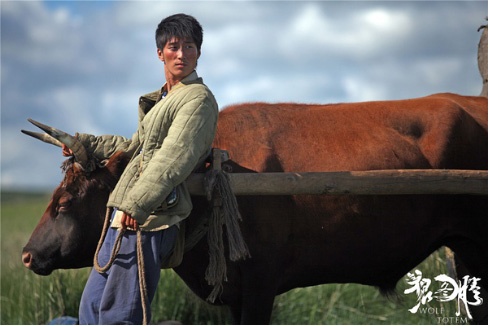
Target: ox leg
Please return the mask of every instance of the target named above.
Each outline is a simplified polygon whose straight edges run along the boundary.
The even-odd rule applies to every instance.
[[[261,293],[256,292],[254,293],[242,293],[242,301],[240,306],[235,306],[231,307],[231,311],[235,324],[250,325],[262,325],[269,324],[273,307],[275,295],[274,291],[268,291],[268,293],[261,291]]]
[[[273,264],[257,264],[255,260],[253,266],[269,267],[268,271],[263,269],[259,271],[249,268],[244,268],[242,272],[243,279],[242,284],[241,303],[239,307],[236,306],[231,308],[234,320],[236,323],[249,325],[254,324],[269,324],[273,307],[275,296],[277,291],[276,280],[273,276]]]
[[[250,325],[265,325],[270,323],[270,319],[273,307],[275,294],[273,293],[243,293],[240,304],[230,306],[230,310],[233,318],[233,324]]]

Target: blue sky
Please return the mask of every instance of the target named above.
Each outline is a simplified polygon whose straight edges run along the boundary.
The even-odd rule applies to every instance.
[[[481,91],[481,79],[477,69],[476,53],[480,35],[477,31],[479,26],[486,23],[488,1],[84,1],[1,1],[1,143],[1,186],[5,189],[51,189],[61,180],[60,165],[63,160],[59,149],[22,135],[19,129],[33,129],[25,119],[32,118],[72,133],[117,134],[129,137],[136,127],[138,97],[159,87],[164,83],[163,66],[156,56],[154,30],[161,19],[175,13],[184,12],[195,16],[204,26],[204,43],[197,71],[214,93],[221,107],[236,103],[256,101],[315,103],[350,102],[418,97],[440,92],[451,92],[475,96]]]
[[[112,7],[118,1],[110,0],[99,1],[91,0],[77,1],[73,1],[43,0],[43,4],[50,10],[56,10],[58,9],[67,10],[74,14],[80,13],[84,11],[100,10]]]

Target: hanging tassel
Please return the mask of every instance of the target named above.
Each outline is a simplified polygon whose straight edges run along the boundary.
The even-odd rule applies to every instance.
[[[227,270],[226,261],[224,253],[223,230],[223,226],[225,226],[229,249],[229,257],[231,261],[237,261],[251,257],[248,249],[240,230],[239,223],[242,219],[238,209],[237,201],[232,191],[229,180],[229,176],[221,170],[217,169],[212,169],[207,172],[205,182],[207,190],[208,200],[211,199],[213,206],[208,233],[209,257],[209,264],[205,276],[208,284],[214,286],[212,291],[207,300],[213,302],[222,291],[223,287],[223,282],[227,280]]]

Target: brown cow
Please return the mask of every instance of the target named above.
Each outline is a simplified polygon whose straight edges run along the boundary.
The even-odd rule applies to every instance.
[[[399,279],[442,245],[451,247],[470,274],[481,278],[479,285],[487,290],[487,196],[458,195],[339,196],[239,196],[238,201],[243,220],[241,228],[252,258],[239,262],[228,262],[228,280],[218,301],[230,307],[236,322],[247,324],[269,322],[275,296],[294,288],[327,283],[351,282],[375,286],[386,292],[393,290]],[[487,98],[437,94],[427,97],[409,100],[320,105],[252,103],[230,107],[221,111],[214,146],[228,151],[236,164],[229,164],[236,172],[329,171],[391,169],[487,169]],[[99,233],[96,229],[86,229],[85,225],[101,225],[107,197],[126,163],[121,154],[117,154],[89,175],[84,175],[76,164],[68,166],[65,179],[55,191],[51,201],[23,252],[23,263],[34,272],[45,275],[57,268],[76,268],[90,265]],[[175,271],[199,297],[206,298],[212,289],[205,280],[204,275],[208,262],[207,240],[203,239],[187,253]],[[201,217],[208,204],[203,197],[193,197],[194,209],[187,221],[188,230]],[[487,321],[487,295],[483,305],[476,307],[477,322]]]

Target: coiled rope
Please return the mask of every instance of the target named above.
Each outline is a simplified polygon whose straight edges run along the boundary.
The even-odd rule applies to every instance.
[[[105,266],[100,266],[98,260],[98,256],[107,233],[110,223],[110,218],[113,212],[113,208],[107,208],[102,233],[97,246],[94,258],[94,267],[96,271],[102,274],[108,271],[113,264],[120,249],[123,236],[125,232],[125,229],[120,229],[116,238],[109,260]],[[145,275],[145,268],[142,244],[142,240],[141,229],[136,229],[137,237],[137,255],[138,273],[141,301],[143,313],[143,325],[147,325],[148,321],[148,302],[147,289]]]

